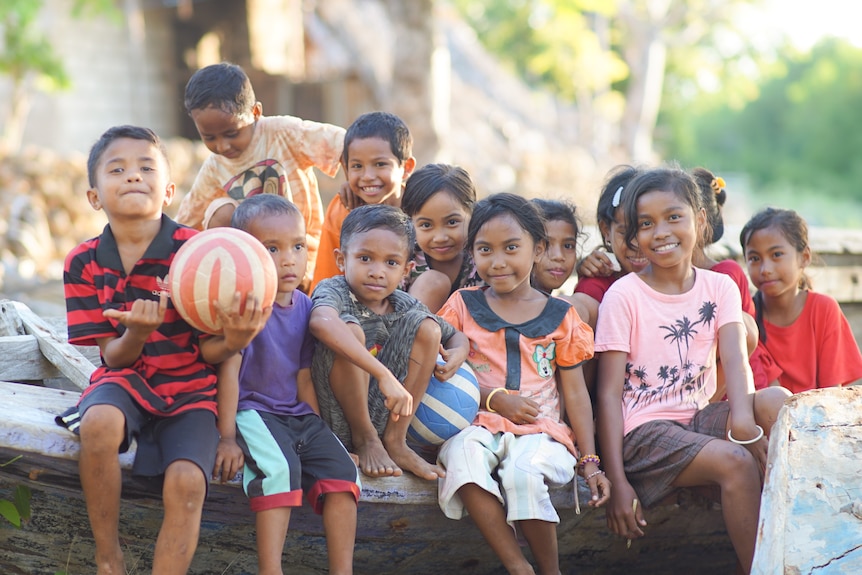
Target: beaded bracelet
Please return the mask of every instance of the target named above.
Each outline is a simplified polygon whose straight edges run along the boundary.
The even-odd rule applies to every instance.
[[[592,454],[588,454],[583,456],[582,456],[578,463],[579,467],[583,467],[587,463],[593,463],[598,466],[601,462],[599,456]]]
[[[603,471],[599,469],[591,473],[585,477],[585,481],[588,481],[593,478],[599,475],[605,475],[604,471]]]
[[[486,398],[485,405],[486,410],[491,413],[498,413],[490,407],[490,401],[493,396],[497,393],[501,391],[508,395],[510,391],[504,387],[496,388],[489,393]]]
[[[764,429],[758,425],[754,425],[758,430],[758,435],[752,439],[746,440],[738,440],[732,437],[730,428],[727,432],[727,436],[728,440],[736,444],[741,445],[749,445],[758,442],[764,435]]]

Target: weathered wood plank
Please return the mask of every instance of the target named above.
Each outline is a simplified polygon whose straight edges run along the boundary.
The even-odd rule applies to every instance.
[[[23,381],[40,380],[57,377],[61,375],[58,369],[45,358],[40,351],[38,342],[34,336],[29,335],[0,336],[0,380],[10,380]]]
[[[752,574],[759,575],[782,573],[822,573],[854,575],[862,571],[862,456],[862,387],[816,390],[793,396],[782,409],[771,434],[766,482],[761,505],[761,514]]]
[[[42,354],[53,364],[71,381],[83,391],[89,384],[90,376],[95,369],[94,365],[77,350],[61,337],[41,318],[34,313],[25,305],[18,302],[12,302],[27,333],[36,337]]]

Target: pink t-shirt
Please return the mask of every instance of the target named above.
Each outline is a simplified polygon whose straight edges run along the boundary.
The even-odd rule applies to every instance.
[[[625,435],[642,424],[654,420],[669,420],[688,424],[696,412],[706,406],[716,390],[716,353],[719,329],[729,323],[742,323],[742,311],[739,290],[728,276],[696,268],[694,286],[686,293],[673,295],[661,293],[651,288],[636,274],[628,274],[615,282],[605,295],[600,307],[596,332],[595,352],[622,351],[628,354],[622,404]]]

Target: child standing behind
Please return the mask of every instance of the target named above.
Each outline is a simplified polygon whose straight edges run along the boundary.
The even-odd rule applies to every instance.
[[[476,190],[468,173],[462,168],[445,164],[429,164],[417,170],[406,183],[401,208],[412,219],[416,232],[415,265],[403,287],[408,292],[436,313],[455,290],[482,284],[470,255],[465,248],[468,225],[476,199]]]
[[[218,371],[219,428],[221,437],[218,449],[214,474],[224,481],[233,477],[245,461],[243,484],[256,518],[259,574],[282,574],[282,554],[292,507],[302,506],[303,491],[316,513],[322,513],[329,558],[329,573],[351,574],[356,525],[357,505],[360,494],[356,467],[346,450],[321,419],[311,376],[311,362],[315,343],[307,328],[312,301],[297,289],[307,262],[306,236],[303,219],[297,208],[282,197],[266,194],[248,198],[233,212],[232,225],[255,236],[269,250],[278,271],[279,282],[272,314],[265,327],[242,353],[223,362]]]
[[[592,331],[565,301],[545,295],[529,285],[534,266],[546,245],[544,222],[532,203],[514,194],[496,194],[478,202],[470,223],[467,242],[486,287],[458,290],[443,307],[440,315],[465,333],[472,345],[468,361],[480,382],[482,408],[472,424],[442,445],[439,458],[447,473],[439,484],[439,503],[446,516],[458,520],[468,512],[509,573],[533,573],[532,568],[521,550],[512,527],[518,525],[529,544],[541,574],[559,574],[556,525],[560,521],[549,498],[548,485],[563,485],[573,480],[580,466],[592,493],[590,505],[601,506],[609,496],[610,484],[599,469],[594,442],[592,409],[580,365],[592,356]],[[562,406],[573,426],[569,428],[561,419]],[[575,442],[584,455],[578,462]]]
[[[341,158],[350,192],[367,205],[383,204],[400,208],[402,194],[405,182],[415,168],[415,160],[412,155],[412,137],[405,123],[396,115],[384,112],[373,112],[361,115],[348,128],[344,138],[343,154]],[[339,248],[341,227],[350,210],[335,197],[327,207],[321,236],[319,261],[313,277],[312,290],[323,280],[340,274],[336,259],[335,250]]]
[[[740,238],[750,277],[758,291],[754,297],[760,339],[783,372],[779,378],[780,384],[795,393],[812,389],[845,385],[862,378],[862,356],[849,324],[836,301],[827,295],[813,292],[805,270],[812,258],[806,222],[793,210],[767,208],[752,217],[742,230]]]
[[[98,575],[125,573],[123,553],[118,536],[121,482],[118,452],[126,452],[134,438],[138,443],[132,474],[163,478],[162,492],[165,514],[155,547],[152,571],[159,574],[182,574],[187,572],[198,542],[201,514],[219,438],[216,427],[216,376],[213,365],[224,361],[246,346],[265,324],[270,310],[248,295],[244,312],[239,314],[241,293],[236,293],[231,310],[216,309],[224,327],[224,335],[201,338],[168,301],[168,271],[178,249],[197,232],[177,224],[161,212],[173,199],[175,187],[170,181],[168,162],[160,140],[150,129],[120,125],[105,132],[91,149],[88,161],[89,188],[87,196],[92,208],[106,212],[108,223],[101,236],[82,243],[66,257],[64,279],[70,343],[99,346],[103,364],[92,373],[90,386],[84,391],[77,406],[59,417],[57,422],[80,434],[80,477],[96,548],[96,563]]]
[[[424,479],[435,479],[443,474],[441,467],[429,463],[407,446],[406,437],[415,405],[423,397],[432,374],[442,382],[452,376],[467,356],[468,340],[407,293],[397,288],[411,270],[415,235],[409,218],[398,208],[382,205],[367,205],[351,210],[341,227],[340,248],[336,250],[337,264],[343,275],[323,280],[313,293],[310,330],[318,340],[312,364],[312,375],[323,418],[347,447],[357,452],[361,471],[370,476],[400,475],[404,469]],[[436,366],[437,353],[442,354],[446,365]]]
[[[200,229],[229,225],[232,212],[244,198],[261,193],[272,193],[285,197],[299,208],[305,222],[307,237],[308,264],[302,287],[308,291],[316,263],[323,219],[321,200],[313,167],[332,177],[338,170],[344,135],[343,127],[303,120],[290,116],[263,116],[261,103],[257,101],[249,79],[241,67],[225,62],[202,68],[193,74],[186,86],[184,100],[186,111],[192,118],[203,142],[213,154],[204,163],[189,192],[183,199],[177,216],[178,222]]]
[[[710,233],[696,182],[681,169],[653,169],[638,176],[627,185],[624,201],[625,244],[638,247],[649,263],[642,271],[621,277],[610,287],[601,304],[596,335],[596,350],[600,352],[598,369],[599,437],[608,475],[615,486],[607,513],[608,525],[614,533],[631,539],[644,536],[644,507],[650,508],[679,487],[718,485],[725,523],[741,567],[750,570],[754,551],[762,478],[766,463],[767,435],[788,392],[779,386],[755,392],[747,356],[739,290],[726,275],[694,268],[691,260]],[[709,404],[716,388],[716,350],[721,354],[729,401]]]

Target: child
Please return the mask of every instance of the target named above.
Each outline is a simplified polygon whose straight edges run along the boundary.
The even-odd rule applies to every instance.
[[[207,478],[214,464],[218,437],[216,426],[216,375],[212,364],[221,363],[246,346],[264,325],[269,313],[249,294],[244,312],[239,314],[241,294],[236,293],[231,310],[216,309],[224,327],[224,335],[200,338],[169,303],[167,274],[175,253],[196,231],[178,225],[161,212],[172,200],[176,187],[169,180],[169,165],[159,138],[149,129],[122,125],[107,130],[91,149],[88,161],[89,189],[86,194],[93,209],[106,211],[108,222],[102,235],[82,243],[66,257],[64,277],[70,343],[99,346],[103,364],[95,370],[77,406],[63,415],[58,423],[80,433],[80,477],[95,542],[97,574],[126,573],[118,533],[121,480],[118,452],[127,450],[133,438],[138,442],[133,474],[163,477],[164,520],[155,546],[153,572],[161,574],[186,574],[197,544],[203,502],[207,492]]]
[[[610,172],[600,194],[597,206],[597,222],[602,238],[602,246],[604,250],[595,250],[578,265],[579,280],[575,287],[572,300],[580,303],[587,312],[583,317],[594,330],[597,322],[599,306],[606,292],[617,279],[630,272],[638,272],[646,266],[647,261],[637,248],[627,245],[624,240],[625,232],[625,217],[621,208],[626,187],[631,180],[639,173],[638,169],[631,166],[619,166]],[[614,254],[619,269],[616,269],[605,251],[610,251]]]
[[[429,164],[417,170],[406,183],[401,208],[412,219],[416,232],[415,265],[403,288],[436,313],[455,290],[482,284],[469,254],[465,250],[467,228],[476,198],[476,190],[468,173],[462,168],[445,164]]]
[[[705,248],[719,241],[723,235],[724,227],[722,210],[727,198],[727,193],[724,180],[705,168],[698,167],[693,169],[691,173],[698,186],[711,234],[704,243],[703,249],[696,250],[692,261],[696,267],[728,275],[739,288],[742,304],[744,325],[746,330],[746,344],[749,355],[749,363],[752,369],[755,389],[762,389],[771,385],[778,385],[777,379],[780,371],[763,345],[758,345],[758,329],[754,318],[755,310],[749,287],[749,280],[741,266],[734,259],[715,260],[706,254]],[[716,400],[725,396],[724,383],[720,363],[719,367]]]
[[[384,112],[371,112],[358,117],[346,131],[341,159],[351,193],[367,205],[381,204],[400,207],[404,184],[415,167],[415,160],[412,155],[412,137],[406,125],[398,116]],[[341,226],[350,210],[337,198],[329,203],[324,220],[320,246],[320,257],[313,277],[312,290],[323,280],[340,274],[336,259],[335,250],[339,248]]]
[[[238,206],[232,217],[232,225],[255,236],[269,250],[278,271],[279,283],[273,311],[266,326],[244,351],[222,363],[218,372],[219,427],[221,438],[218,448],[214,474],[224,481],[234,476],[245,460],[243,484],[256,516],[259,574],[281,574],[283,549],[292,507],[301,506],[303,490],[316,513],[322,513],[329,558],[329,573],[351,574],[356,525],[357,505],[360,494],[356,467],[346,450],[318,415],[318,405],[311,377],[311,363],[314,341],[307,329],[312,300],[297,289],[307,261],[306,233],[302,216],[295,206],[282,197],[263,194],[249,198]]]
[[[727,276],[692,267],[693,254],[702,246],[708,227],[697,186],[689,174],[679,169],[665,168],[646,171],[627,184],[624,204],[626,245],[636,244],[649,263],[639,273],[631,273],[617,280],[603,297],[596,334],[596,351],[600,352],[598,371],[599,437],[608,475],[615,486],[607,512],[608,524],[614,533],[632,539],[644,535],[644,507],[650,508],[679,487],[718,485],[725,523],[740,564],[748,572],[753,556],[768,433],[788,392],[779,386],[755,392],[747,357],[739,291]],[[722,357],[729,401],[709,404],[715,389],[715,357],[717,347]]]
[[[357,452],[360,469],[369,476],[396,476],[407,470],[422,478],[433,479],[443,475],[443,469],[424,460],[406,444],[406,433],[412,419],[412,406],[422,398],[432,374],[444,381],[453,375],[468,354],[467,338],[433,314],[413,297],[397,288],[412,269],[411,257],[415,239],[412,223],[399,208],[381,205],[367,205],[351,210],[341,227],[340,248],[336,250],[337,264],[343,275],[323,280],[313,292],[310,330],[318,340],[312,364],[312,375],[323,418],[347,447]],[[436,365],[438,352],[442,354],[446,365]]]
[[[559,573],[556,528],[559,519],[548,496],[548,485],[561,485],[572,481],[579,466],[592,490],[591,506],[601,506],[609,496],[610,484],[599,469],[594,442],[592,409],[579,364],[592,356],[592,332],[568,304],[530,287],[530,280],[534,265],[541,257],[546,244],[544,223],[533,203],[513,194],[496,194],[478,202],[470,223],[467,242],[486,287],[459,290],[445,304],[440,315],[461,330],[472,341],[468,362],[480,380],[481,408],[473,424],[442,445],[439,458],[447,473],[439,484],[439,503],[446,516],[458,520],[468,512],[509,573],[534,572],[521,550],[512,527],[518,526],[529,544],[540,573]],[[563,405],[575,434],[560,418]],[[575,442],[585,455],[578,462]]]
[[[835,300],[827,295],[813,292],[805,270],[811,261],[807,224],[794,210],[767,208],[753,216],[741,231],[740,238],[750,277],[758,291],[754,298],[760,338],[783,373],[779,377],[779,383],[795,394],[810,389],[844,385],[862,378],[862,357],[848,322]]]
[[[575,206],[568,201],[562,200],[532,199],[545,222],[545,227],[548,240],[546,249],[541,260],[535,266],[532,281],[534,287],[548,294],[562,287],[572,274],[577,262],[577,242],[579,234],[579,225]]]
[[[224,62],[203,68],[194,73],[186,85],[184,103],[204,143],[213,154],[205,161],[188,194],[183,199],[177,216],[178,222],[200,229],[229,225],[234,208],[245,198],[260,193],[272,193],[282,196],[297,205],[304,218],[307,234],[308,267],[300,289],[308,290],[318,256],[323,214],[314,167],[331,177],[337,174],[345,130],[333,125],[306,121],[290,116],[263,116],[261,103],[257,101],[249,79],[241,67]]]

